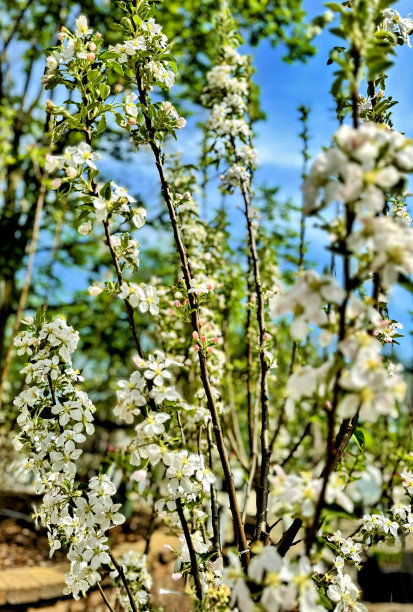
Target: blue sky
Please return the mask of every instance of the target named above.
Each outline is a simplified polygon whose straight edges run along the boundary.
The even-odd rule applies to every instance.
[[[337,126],[333,101],[329,94],[332,78],[333,67],[326,65],[329,50],[339,41],[326,31],[316,39],[317,54],[304,64],[297,62],[291,65],[281,61],[286,50],[281,47],[275,49],[265,41],[257,48],[244,50],[253,55],[256,72],[254,78],[260,87],[262,108],[267,115],[267,120],[257,125],[255,143],[260,159],[257,181],[280,187],[280,197],[291,198],[296,204],[300,204],[301,143],[298,136],[299,128],[297,108],[300,104],[308,105],[312,108],[309,123],[311,136],[310,151],[313,158],[320,152],[323,145],[328,145]],[[159,185],[151,154],[146,151],[142,151],[127,164],[116,162],[106,154],[99,167],[111,178],[126,186],[135,194],[139,193],[148,206],[150,216],[151,201],[156,201],[159,193]],[[396,66],[389,71],[387,92],[400,102],[394,109],[394,127],[413,137],[413,115],[411,111],[411,101],[413,97],[413,82],[411,78],[413,63],[413,49],[405,46],[397,48]],[[413,328],[408,311],[413,308],[411,295],[399,288],[392,293],[390,315],[404,324],[406,337],[400,340],[400,354],[405,358],[413,356],[411,337],[408,332]],[[184,150],[184,160],[195,164],[199,154],[200,133],[195,126],[202,116],[199,112],[189,119],[187,128],[178,132],[178,142],[170,145],[170,150]],[[327,260],[328,256],[324,248],[325,240],[314,227],[309,226],[307,235],[311,244],[309,257],[321,265]],[[234,234],[241,236],[244,231],[244,219],[237,209],[234,195],[231,218]],[[318,0],[306,0],[304,4],[310,18],[323,12],[323,3]],[[395,5],[403,17],[413,10],[413,1],[402,0]],[[79,277],[67,279],[67,288],[85,288],[86,279]],[[211,191],[212,206],[219,201],[217,194]],[[144,248],[145,232],[138,234]],[[152,240],[154,234],[148,233],[145,240]]]

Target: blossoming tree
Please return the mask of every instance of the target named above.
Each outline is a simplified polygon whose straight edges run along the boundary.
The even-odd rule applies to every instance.
[[[329,62],[337,65],[332,91],[337,101],[339,127],[328,146],[303,173],[303,201],[293,273],[283,270],[271,197],[253,184],[258,155],[254,147],[253,71],[251,57],[239,53],[240,38],[227,7],[220,8],[215,24],[216,61],[207,74],[200,103],[207,109],[200,174],[167,154],[167,141],[187,124],[171,101],[178,67],[162,25],[162,12],[152,0],[119,1],[121,42],[106,46],[104,37],[80,14],[73,29],[61,28],[58,46],[46,49],[47,65],[42,81],[47,90],[71,91],[68,101],[46,103],[52,122],[51,139],[62,151],[49,150],[44,164],[58,199],[66,196],[76,214],[76,231],[101,242],[112,263],[111,277],[91,284],[88,292],[98,301],[105,296],[122,305],[134,353],[130,378],[118,380],[113,416],[125,426],[123,440],[104,467],[86,482],[77,479],[77,466],[88,438],[94,435],[94,407],[71,360],[80,336],[60,315],[49,321],[43,309],[27,320],[14,345],[29,359],[22,371],[27,385],[15,400],[20,431],[14,445],[25,458],[19,469],[32,473],[43,502],[36,515],[48,531],[52,551],[62,547],[71,563],[66,592],[77,598],[96,584],[109,610],[114,610],[99,582],[110,571],[123,610],[153,610],[146,557],[132,552],[117,560],[109,547],[110,528],[123,523],[122,502],[110,475],[121,468],[125,491],[135,493],[154,519],[172,529],[179,538],[174,579],[183,581],[193,610],[288,611],[365,610],[351,567],[362,565],[370,547],[380,541],[397,542],[413,531],[409,406],[405,405],[406,377],[400,364],[391,362],[383,348],[397,337],[401,326],[388,311],[388,297],[396,283],[408,283],[413,269],[413,236],[406,204],[408,174],[413,171],[413,142],[392,128],[390,110],[394,102],[385,95],[386,72],[399,45],[408,44],[413,22],[393,10],[390,0],[327,2],[327,12],[312,23],[319,30],[328,25],[344,46],[333,48]],[[133,151],[151,150],[174,247],[170,278],[148,278],[140,265],[139,233],[145,225],[147,211],[127,190],[100,172],[101,157],[94,143],[115,123],[127,133]],[[241,206],[245,217],[245,235],[240,247],[229,236],[225,211],[218,209],[211,222],[201,218],[195,196],[197,179],[207,182],[211,169],[219,167],[221,188],[231,206]],[[326,233],[332,260],[331,270],[317,271],[305,259],[305,228],[311,215]],[[308,110],[302,107],[304,159],[308,159],[306,118]],[[338,519],[345,516],[353,531],[343,536]],[[367,496],[364,489],[375,480],[376,495]],[[64,146],[70,133],[77,143]]]

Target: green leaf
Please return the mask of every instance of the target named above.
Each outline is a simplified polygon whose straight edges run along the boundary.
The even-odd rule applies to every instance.
[[[123,77],[124,75],[122,67],[119,63],[115,62],[111,62],[108,65],[112,71],[113,71]]]
[[[336,12],[342,13],[342,14],[346,12],[344,7],[340,4],[337,2],[326,2],[324,6],[329,9]]]
[[[98,136],[105,130],[107,125],[106,116],[104,115],[103,114],[97,126],[96,131],[96,135]]]
[[[325,593],[323,588],[323,590],[320,590],[319,595],[320,603],[327,609],[332,610],[334,606],[333,605],[332,603]]]
[[[364,433],[362,429],[358,428],[359,429],[356,429],[353,435],[353,437],[357,445],[361,451],[364,450],[365,444],[365,440]]]
[[[52,137],[53,143],[54,143],[58,142],[63,135],[67,130],[68,128],[67,121],[65,120],[55,127],[53,131]]]
[[[82,210],[78,216],[77,219],[78,225],[81,225],[84,221],[89,215],[91,211],[90,207],[89,206],[88,210]]]
[[[109,180],[100,190],[100,196],[105,200],[109,200],[111,196],[111,185]]]
[[[122,17],[120,24],[123,28],[129,32],[133,32],[133,27],[132,23],[128,17]]]
[[[119,57],[119,53],[111,51],[105,51],[99,55],[98,58],[101,60],[105,60],[109,59],[118,58]]]
[[[96,70],[90,70],[87,74],[87,78],[88,82],[92,82],[94,81],[101,76],[101,74],[100,70],[94,69]]]
[[[102,83],[99,87],[100,96],[103,101],[110,95],[111,91],[111,90],[110,86],[104,83]]]

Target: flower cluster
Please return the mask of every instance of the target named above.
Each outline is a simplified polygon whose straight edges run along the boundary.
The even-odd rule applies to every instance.
[[[404,499],[394,504],[388,513],[374,514],[371,515],[367,514],[363,516],[363,520],[362,529],[373,539],[375,538],[384,539],[392,538],[397,539],[403,534],[405,536],[413,533],[413,515],[412,511],[411,498],[413,494],[413,473],[404,469],[400,475],[405,492]]]
[[[360,418],[365,421],[375,422],[380,415],[388,415],[397,418],[396,402],[404,399],[406,384],[399,372],[387,368],[380,353],[382,346],[380,342],[366,332],[355,333],[352,338],[348,338],[340,343],[340,350],[349,362],[349,367],[343,371],[339,381],[341,388],[347,392],[339,404],[339,413],[344,418],[353,417],[359,409]]]
[[[168,41],[166,35],[162,33],[162,26],[155,22],[155,18],[151,17],[149,19],[141,21],[138,31],[134,31],[134,38],[126,40],[122,43],[115,46],[109,46],[109,51],[115,54],[120,64],[133,63],[139,61],[140,57],[150,58],[145,64],[145,79],[144,86],[149,87],[158,86],[168,89],[173,86],[175,79],[175,72],[171,68],[171,64],[168,58],[167,52],[168,48]],[[144,12],[145,6],[142,6],[140,11]],[[146,8],[148,11],[148,3],[145,2]]]
[[[280,293],[275,295],[270,302],[272,316],[280,316],[291,312],[294,317],[290,328],[292,336],[298,340],[303,340],[309,332],[309,324],[313,324],[326,329],[323,337],[327,343],[331,336],[328,332],[329,321],[328,316],[323,307],[328,304],[338,304],[344,299],[344,292],[335,279],[327,275],[320,276],[314,270],[306,270],[299,276],[294,285],[288,293]]]
[[[140,312],[144,313],[148,312],[152,315],[156,317],[159,313],[158,305],[159,299],[156,293],[156,287],[142,283],[139,286],[135,283],[128,283],[124,282],[121,286],[118,295],[119,298],[123,300],[127,300],[133,308],[139,308]]]
[[[85,393],[76,388],[83,379],[72,367],[71,354],[75,349],[80,336],[59,317],[51,322],[45,322],[43,313],[39,312],[35,321],[31,319],[26,320],[27,329],[17,336],[15,344],[21,354],[26,353],[30,360],[23,371],[26,375],[26,381],[35,385],[20,393],[13,402],[20,412],[17,421],[22,433],[15,439],[15,447],[27,458],[21,469],[35,477],[37,493],[44,493],[43,502],[36,512],[36,516],[47,529],[52,553],[64,544],[68,547],[67,556],[71,563],[70,571],[65,575],[67,586],[64,593],[71,593],[78,599],[80,591],[85,591],[101,579],[99,572],[101,565],[110,563],[106,533],[108,529],[125,521],[119,511],[121,504],[113,504],[112,497],[116,492],[115,486],[104,473],[91,478],[86,491],[77,487],[75,481],[77,469],[76,462],[84,451],[76,446],[86,440],[85,433],[90,435],[94,432],[93,421],[94,406]]]
[[[353,205],[355,214],[361,219],[382,212],[388,194],[404,193],[406,173],[413,171],[413,147],[408,139],[387,127],[371,123],[364,123],[357,129],[347,125],[341,126],[334,137],[334,145],[317,157],[304,184],[305,209],[307,213],[311,213],[333,202],[338,201]]]
[[[273,473],[270,476],[270,504],[271,512],[276,516],[287,514],[295,517],[299,516],[305,520],[311,520],[314,514],[315,508],[319,499],[323,481],[321,478],[316,478],[309,472],[302,472],[299,474],[286,474],[280,466],[275,466]],[[345,477],[334,472],[330,477],[327,485],[326,494],[326,502],[330,504],[335,503],[348,512],[352,512],[353,508],[353,503],[345,490],[347,482]]]
[[[134,207],[136,200],[129,194],[125,188],[118,185],[113,181],[104,185],[97,185],[93,189],[84,174],[90,170],[97,171],[95,161],[101,159],[101,154],[93,152],[91,146],[83,142],[76,147],[66,147],[62,155],[56,156],[49,154],[46,158],[45,168],[50,175],[60,170],[64,171],[64,177],[52,179],[52,188],[59,189],[66,183],[70,189],[76,188],[83,193],[83,205],[79,220],[78,232],[83,235],[89,234],[92,230],[92,219],[86,220],[91,214],[99,221],[105,221],[109,215],[122,215],[126,220],[130,220],[139,229],[145,224],[146,212],[142,207]],[[124,240],[126,234],[122,234]]]
[[[329,598],[334,605],[333,612],[369,612],[366,606],[358,601],[361,594],[359,587],[352,581],[350,575],[344,573],[343,566],[339,565],[336,568],[336,573],[331,580],[326,593]]]
[[[252,593],[262,590],[260,601],[261,608],[267,612],[281,612],[292,610],[319,612],[326,609],[319,602],[319,595],[313,577],[314,571],[310,561],[307,557],[303,556],[293,561],[281,557],[273,546],[266,546],[259,549],[250,563],[247,576],[242,571],[238,557],[230,552],[230,566],[224,570],[224,583],[231,588],[231,610],[235,607],[241,612],[252,612],[256,609],[254,603]]]
[[[232,46],[225,43],[220,51],[221,55],[219,63],[213,67],[207,75],[207,81],[202,98],[203,104],[211,109],[206,125],[214,142],[214,148],[223,148],[224,154],[230,166],[220,177],[222,182],[222,187],[230,192],[236,187],[246,190],[250,190],[251,174],[257,164],[257,151],[251,147],[251,130],[246,119],[250,86],[249,80],[251,75],[250,58],[246,55],[242,55]]]
[[[403,329],[403,325],[396,321],[391,321],[387,319],[380,320],[379,327],[372,333],[377,337],[380,342],[385,343],[393,343],[394,339],[400,336],[398,330]]]
[[[397,39],[399,45],[407,44],[410,48],[410,36],[413,32],[413,21],[408,14],[407,18],[402,18],[396,9],[386,8],[383,12],[383,21],[381,25],[382,29],[389,32],[398,34]]]
[[[342,559],[346,560],[350,560],[358,566],[361,562],[362,545],[354,540],[350,537],[346,538],[343,537],[340,530],[337,530],[332,536],[328,537],[328,540],[333,543],[336,548],[338,553]],[[336,566],[338,564],[336,561]]]
[[[180,364],[167,358],[162,351],[157,350],[154,355],[149,355],[148,359],[143,359],[138,356],[134,358],[135,365],[141,370],[132,373],[129,380],[122,380],[118,381],[117,404],[114,410],[114,414],[127,423],[132,424],[135,416],[142,413],[141,408],[149,404],[151,400],[159,407],[166,401],[183,408],[187,407],[185,403],[173,385],[172,374],[168,368]],[[146,434],[152,435],[155,431],[148,425],[152,418],[159,424],[164,422],[169,416],[162,413],[154,413],[154,417],[148,414],[146,426],[142,424],[137,426]],[[163,426],[157,433],[163,433]]]
[[[42,78],[42,83],[48,88],[54,87],[59,81],[60,75],[70,74],[71,68],[88,70],[93,62],[96,60],[96,56],[102,43],[102,35],[98,32],[94,33],[92,29],[88,27],[87,18],[83,15],[79,15],[75,21],[76,29],[74,33],[70,32],[67,28],[62,27],[58,35],[60,46],[49,52],[47,58],[46,73]]]

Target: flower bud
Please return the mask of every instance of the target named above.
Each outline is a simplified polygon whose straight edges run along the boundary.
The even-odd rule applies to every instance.
[[[59,189],[62,183],[62,180],[59,178],[54,178],[51,183],[52,189]]]
[[[216,335],[213,339],[213,341],[216,345],[219,341],[219,339]]]
[[[94,285],[95,286],[90,286],[88,289],[88,293],[92,296],[96,296],[103,292],[103,290],[101,287]]]
[[[213,353],[213,348],[212,347],[208,347],[207,350],[208,353]]]
[[[141,469],[133,472],[131,476],[133,480],[137,481],[138,482],[144,482],[147,476],[147,471],[143,469]]]
[[[190,192],[186,192],[183,194],[183,198],[189,200],[191,199],[191,195]]]
[[[200,339],[203,343],[204,342],[206,341],[206,336],[201,336]]]
[[[114,87],[116,93],[120,93],[123,89],[123,86],[119,83],[117,83]]]
[[[194,345],[194,350],[197,351],[199,350],[199,345],[197,344]]]
[[[92,52],[94,52],[96,49],[96,45],[92,42],[90,42],[88,46],[89,50]]]
[[[49,113],[53,110],[54,106],[54,104],[52,100],[51,99],[47,99],[46,102],[46,109]]]
[[[51,72],[55,71],[58,65],[58,63],[54,56],[48,56],[46,61],[47,69]]]
[[[176,308],[180,307],[181,306],[181,302],[179,300],[175,300],[173,303]]]
[[[98,30],[95,35],[97,39],[102,39],[102,35]]]
[[[199,335],[197,331],[193,331],[192,334],[192,338],[194,338],[194,339],[199,337]]]
[[[66,175],[70,178],[75,178],[78,174],[78,173],[76,169],[72,167],[68,167],[66,170]]]
[[[94,61],[96,57],[94,53],[92,52],[90,52],[89,54],[88,52],[87,59],[90,61]]]
[[[136,118],[132,117],[129,117],[128,122],[131,125],[136,125],[137,121],[136,122]]]
[[[179,117],[176,121],[176,127],[179,129],[184,128],[186,125],[186,121],[183,117]]]

